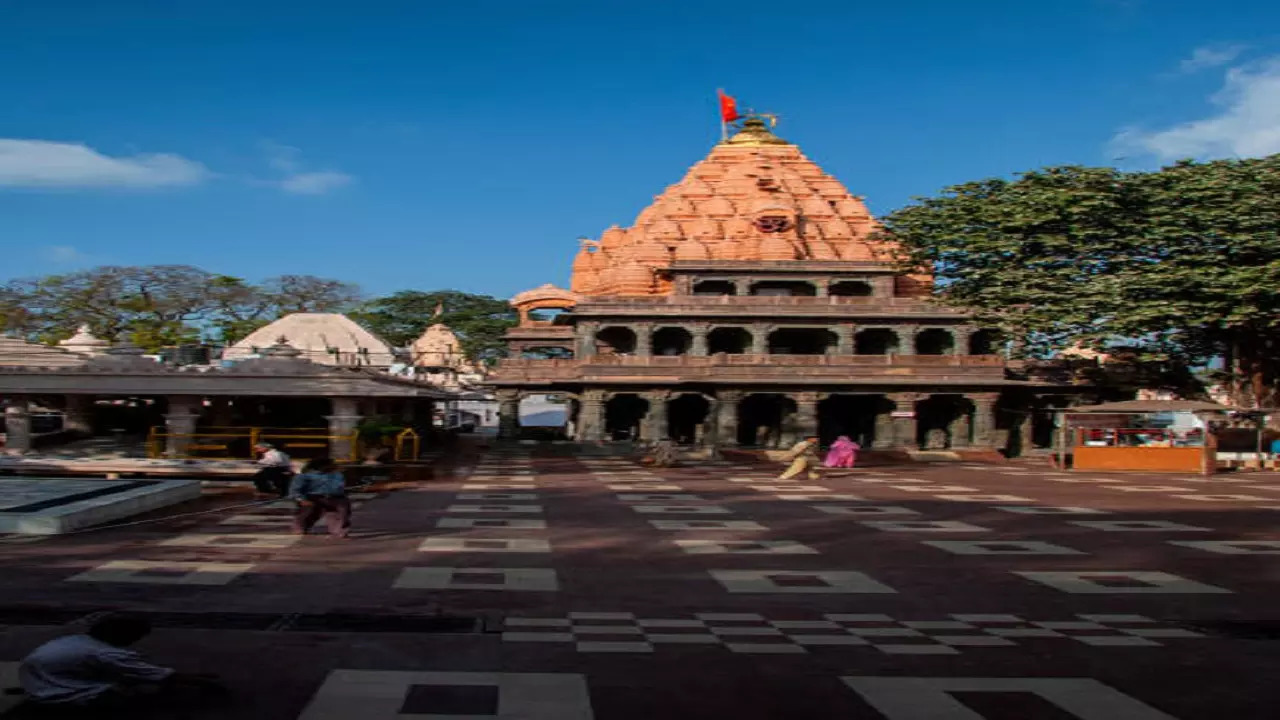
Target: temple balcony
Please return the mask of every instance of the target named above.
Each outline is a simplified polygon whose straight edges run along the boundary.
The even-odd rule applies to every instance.
[[[574,311],[575,317],[604,316],[660,317],[686,315],[717,316],[759,316],[763,317],[804,316],[843,317],[854,315],[861,317],[946,318],[966,318],[970,313],[909,297],[819,296],[764,296],[742,295],[706,296],[694,295],[664,295],[641,297],[594,297],[581,301]]]
[[[998,381],[1005,377],[1005,358],[997,355],[740,355],[717,354],[709,356],[646,356],[595,355],[582,359],[507,359],[500,362],[488,379],[493,384],[530,384],[560,382],[592,382],[667,381],[721,383],[766,382],[791,383],[811,381],[840,382],[863,378],[895,383],[948,380],[973,382]]]

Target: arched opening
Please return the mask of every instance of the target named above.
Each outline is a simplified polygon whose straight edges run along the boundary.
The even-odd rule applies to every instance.
[[[620,326],[610,326],[602,329],[595,334],[596,354],[607,355],[621,355],[634,354],[636,347],[636,333],[629,328]]]
[[[737,294],[737,290],[736,286],[732,281],[722,280],[706,280],[695,283],[692,294],[702,296],[733,296]]]
[[[546,394],[534,394],[522,398],[519,403],[519,425],[524,428],[540,428],[544,430],[564,427],[569,418],[569,412],[568,399],[562,395]]]
[[[988,355],[999,354],[1003,339],[1000,331],[992,329],[983,329],[971,334],[969,342],[969,354],[974,355]]]
[[[954,338],[950,332],[946,330],[934,328],[921,331],[916,335],[915,342],[916,354],[921,355],[949,355],[954,348]]]
[[[855,355],[886,355],[897,350],[898,344],[898,337],[891,329],[866,329],[855,334]]]
[[[552,324],[560,317],[568,311],[564,308],[541,308],[529,310],[527,316],[529,320],[539,323]]]
[[[745,329],[738,327],[723,327],[713,329],[707,334],[708,354],[724,353],[729,354],[746,354],[750,349],[752,341],[752,334]]]
[[[675,356],[684,355],[688,353],[692,343],[692,335],[688,330],[678,327],[664,327],[655,331],[652,336],[652,354],[663,356]]]
[[[816,296],[816,288],[812,283],[801,281],[762,281],[751,284],[751,295],[760,296]]]
[[[750,394],[740,402],[738,417],[738,445],[743,446],[776,448],[784,444],[784,423],[788,416],[795,412],[796,406],[794,401],[782,394],[770,393]]]
[[[828,294],[832,296],[849,297],[870,297],[873,293],[873,289],[870,283],[862,281],[839,281],[830,284]]]
[[[683,445],[691,445],[700,443],[703,437],[710,410],[710,402],[700,394],[682,394],[671,400],[668,405],[668,436],[677,443]]]
[[[570,348],[555,346],[538,346],[536,347],[526,347],[521,352],[521,357],[527,359],[571,359],[575,356]]]
[[[871,449],[876,439],[876,422],[878,416],[892,412],[895,406],[882,395],[833,395],[818,403],[819,434],[822,445],[828,445],[841,435],[847,436],[856,442],[864,449]]]
[[[649,408],[648,401],[633,393],[617,394],[605,403],[605,436],[612,440],[634,440],[638,439],[642,422]]]
[[[959,395],[933,395],[917,404],[917,442],[922,450],[940,450],[970,446],[973,407],[971,402]]]
[[[1042,449],[1055,447],[1057,430],[1055,419],[1057,415],[1053,410],[1069,407],[1069,402],[1066,397],[1058,396],[1048,396],[1041,399],[1036,405],[1031,414],[1032,424],[1031,432],[1032,438],[1032,447]]]
[[[832,352],[837,342],[837,336],[831,331],[819,328],[784,328],[773,332],[769,335],[768,354],[796,355],[822,355]]]

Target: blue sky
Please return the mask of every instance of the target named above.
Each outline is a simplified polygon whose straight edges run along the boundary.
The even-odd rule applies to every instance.
[[[0,279],[112,264],[185,263],[253,279],[291,271],[354,280],[369,293],[450,287],[505,296],[547,282],[566,283],[577,238],[631,222],[638,211],[708,151],[718,136],[714,90],[723,86],[745,106],[780,114],[779,131],[882,213],[949,184],[1063,162],[1150,167],[1174,158],[1280,153],[1280,4],[1261,1],[1119,0],[831,2],[536,0],[450,2],[366,0],[0,1]]]

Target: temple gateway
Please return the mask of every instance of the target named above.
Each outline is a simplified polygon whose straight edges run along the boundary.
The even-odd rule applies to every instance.
[[[971,314],[931,302],[932,277],[899,273],[863,201],[804,155],[797,146],[777,137],[762,117],[752,116],[639,214],[631,228],[610,227],[596,240],[585,240],[573,264],[570,290],[545,285],[512,298],[522,322],[507,334],[510,353],[489,379],[499,398],[502,435],[519,437],[520,401],[536,394],[563,398],[567,406],[567,432],[579,442],[668,439],[702,446],[775,448],[812,434],[826,442],[845,434],[872,449],[985,449],[1017,454],[1047,441],[1049,431],[1033,409],[1063,402],[1078,388],[1029,378],[1019,363],[1009,360],[998,332],[975,323]]]

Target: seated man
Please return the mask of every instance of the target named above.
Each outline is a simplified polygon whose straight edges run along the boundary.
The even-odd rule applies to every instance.
[[[176,691],[198,688],[213,689],[215,685],[208,679],[178,674],[172,669],[151,664],[142,659],[140,654],[128,648],[148,635],[151,630],[150,622],[142,618],[126,615],[112,615],[93,623],[87,634],[62,637],[41,645],[22,661],[19,671],[21,686],[31,704],[73,712],[80,711],[91,717],[110,709],[128,710],[153,704],[158,699],[172,697]]]
[[[284,497],[293,476],[292,462],[288,455],[268,443],[259,443],[253,447],[260,456],[256,463],[262,468],[252,477],[257,491],[261,495],[269,495]]]

